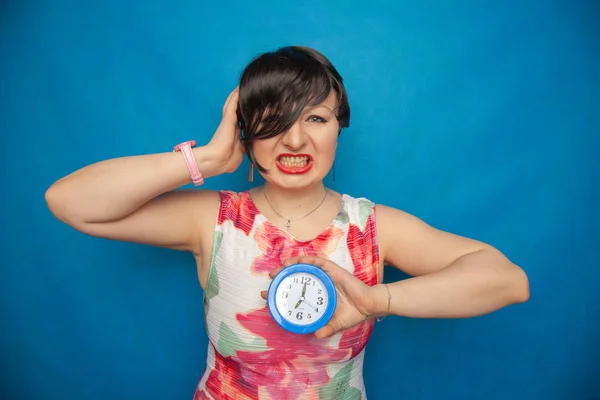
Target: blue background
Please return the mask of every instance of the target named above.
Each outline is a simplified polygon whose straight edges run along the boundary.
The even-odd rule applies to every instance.
[[[600,166],[597,158],[600,147],[600,8],[595,1],[378,1],[279,2],[123,1],[7,1],[0,2],[0,121],[2,164],[0,319],[0,395],[8,399],[190,399],[204,368],[207,343],[203,322],[202,296],[190,254],[87,237],[58,222],[44,203],[44,192],[54,180],[90,163],[119,156],[167,151],[176,143],[192,138],[207,143],[218,124],[222,105],[247,62],[258,53],[288,44],[306,44],[324,52],[344,76],[352,105],[351,127],[342,133],[334,182],[326,181],[333,189],[403,209],[440,228],[489,242],[526,270],[531,282],[531,301],[484,317],[465,320],[414,320],[392,317],[377,325],[368,349],[364,371],[369,399],[600,399],[600,212]],[[245,189],[248,163],[239,172],[207,181],[208,189]],[[388,270],[386,281],[403,278],[402,274]]]

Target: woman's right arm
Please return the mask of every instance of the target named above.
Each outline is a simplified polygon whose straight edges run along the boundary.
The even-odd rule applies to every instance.
[[[200,190],[173,190],[192,181],[181,152],[162,153],[111,159],[87,166],[55,182],[46,192],[46,201],[51,212],[61,221],[86,234],[109,239],[147,244],[199,253],[203,231],[211,231],[215,221],[219,201],[217,192]],[[238,99],[236,89],[228,98],[223,109],[223,118],[214,136],[207,145],[192,149],[204,178],[235,171],[243,159],[243,148],[241,144],[236,113]]]

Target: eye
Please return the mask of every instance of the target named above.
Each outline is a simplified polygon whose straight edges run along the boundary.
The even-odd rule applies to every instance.
[[[324,123],[328,122],[323,118],[319,116],[315,115],[312,115],[307,118],[307,122]]]

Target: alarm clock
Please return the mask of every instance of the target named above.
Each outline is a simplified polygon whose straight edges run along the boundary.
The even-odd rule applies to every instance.
[[[309,264],[293,264],[283,269],[274,277],[269,286],[267,297],[267,302],[270,313],[279,326],[292,333],[301,334],[313,333],[327,324],[333,315],[336,307],[337,299],[336,291],[333,281],[323,270],[316,266]]]

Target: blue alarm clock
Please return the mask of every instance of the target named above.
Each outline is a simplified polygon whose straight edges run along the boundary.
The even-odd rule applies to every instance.
[[[333,315],[336,307],[337,299],[336,291],[333,281],[323,270],[316,266],[309,264],[294,264],[282,269],[273,279],[268,289],[267,302],[270,313],[279,326],[293,333],[304,334],[313,333],[327,324]]]

